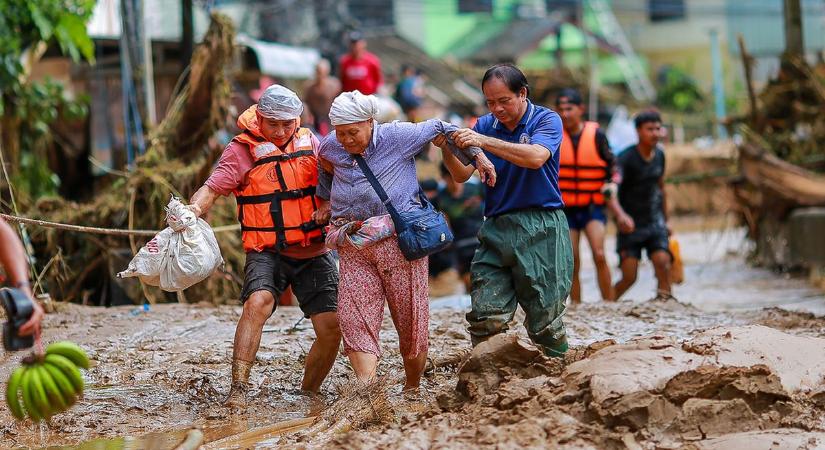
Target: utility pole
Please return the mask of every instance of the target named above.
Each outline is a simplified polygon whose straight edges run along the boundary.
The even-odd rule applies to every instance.
[[[800,0],[784,0],[784,12],[785,58],[803,57],[804,53],[804,46],[803,35],[802,18]]]
[[[600,77],[598,66],[598,49],[589,31],[585,22],[584,2],[577,2],[576,9],[576,21],[585,39],[585,44],[586,56],[588,61],[589,71],[588,104],[588,119],[594,122],[598,120]]]
[[[718,30],[714,28],[710,30],[713,82],[715,113],[717,124],[717,138],[724,139],[728,138],[727,132],[724,126],[721,122],[726,116],[724,85],[724,80],[721,55],[720,42]]]
[[[181,0],[181,13],[182,26],[181,49],[181,66],[182,72],[190,63],[194,46],[193,10],[193,0]]]
[[[146,120],[149,127],[152,127],[157,124],[157,117],[155,91],[153,62],[152,49],[152,41],[145,24],[145,15],[144,2],[140,1],[137,5],[137,22],[138,34],[141,39],[143,53],[142,55],[143,65],[141,73],[143,77],[143,82]]]

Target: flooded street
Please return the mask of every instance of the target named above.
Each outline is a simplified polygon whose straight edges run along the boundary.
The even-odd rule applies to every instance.
[[[381,337],[385,354],[378,371],[383,375],[393,417],[382,423],[334,436],[331,443],[306,438],[299,442],[290,433],[262,432],[242,442],[231,437],[266,425],[318,415],[333,404],[352,372],[344,358],[339,358],[319,397],[311,399],[299,391],[304,358],[313,340],[311,325],[295,307],[281,307],[267,323],[252,376],[251,400],[246,414],[232,414],[221,405],[229,387],[229,364],[235,325],[241,310],[240,306],[215,307],[205,304],[158,304],[145,313],[132,307],[96,308],[59,304],[58,312],[48,315],[44,324],[45,342],[68,339],[85,347],[96,364],[86,373],[87,391],[82,401],[41,428],[28,422],[16,423],[4,407],[0,413],[0,448],[172,449],[192,427],[202,428],[208,448],[264,448],[329,445],[347,448],[366,446],[419,448],[427,445],[462,448],[531,446],[535,443],[506,440],[507,433],[523,434],[525,421],[550,420],[557,437],[567,432],[579,433],[572,447],[634,448],[629,439],[645,440],[643,448],[688,442],[684,432],[678,440],[670,431],[653,432],[650,423],[639,425],[616,412],[598,426],[581,421],[572,409],[566,409],[564,418],[546,403],[529,403],[540,397],[526,392],[562,392],[575,374],[547,369],[537,385],[535,375],[514,370],[503,381],[521,379],[533,383],[529,389],[513,383],[512,389],[524,389],[525,398],[505,407],[501,399],[521,397],[515,393],[490,403],[488,396],[470,397],[466,407],[457,407],[453,396],[459,376],[452,365],[429,372],[418,395],[402,396],[397,378],[401,367],[396,334],[387,315]],[[571,343],[582,351],[570,361],[590,357],[596,349],[584,350],[584,346],[611,339],[618,349],[628,341],[649,351],[666,351],[633,338],[656,336],[672,343],[675,359],[682,357],[677,342],[704,339],[699,331],[719,326],[731,327],[733,337],[752,329],[743,325],[760,324],[803,339],[825,338],[825,320],[808,313],[825,314],[825,296],[802,280],[747,266],[744,261],[747,246],[743,230],[729,227],[710,231],[687,227],[679,234],[687,281],[674,290],[679,302],[650,302],[655,284],[650,263],[642,263],[638,281],[623,301],[615,304],[600,303],[587,248],[582,276],[584,304],[569,308],[566,321]],[[468,296],[433,299],[430,332],[430,357],[436,359],[470,347],[464,317]],[[790,409],[801,411],[799,422],[777,424],[771,428],[806,426],[810,432],[823,432],[823,423],[808,422],[810,404],[802,402]],[[0,375],[4,380],[23,355],[6,353],[0,365]],[[611,267],[617,266],[612,241],[607,244]],[[553,405],[576,405],[579,400],[560,401],[557,393]],[[526,338],[525,330],[518,322],[512,334]],[[760,413],[766,418],[775,410],[765,407]],[[521,402],[532,405],[530,411],[518,409]],[[487,418],[478,423],[476,413]],[[681,406],[683,416],[689,407]]]

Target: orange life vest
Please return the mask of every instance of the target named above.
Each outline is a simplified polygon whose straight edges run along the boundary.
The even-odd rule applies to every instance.
[[[562,193],[562,199],[566,207],[578,207],[587,206],[591,204],[604,205],[605,201],[601,189],[605,182],[608,172],[608,164],[600,156],[597,149],[595,136],[599,126],[597,122],[585,122],[577,147],[573,147],[571,138],[564,130],[560,153],[559,186]]]
[[[323,225],[318,225],[312,218],[313,212],[317,210],[320,200],[316,198],[315,193],[318,182],[317,160],[312,147],[311,131],[305,128],[298,128],[286,147],[281,149],[261,136],[254,115],[251,119],[247,114],[255,112],[254,107],[246,111],[237,122],[245,131],[235,137],[234,141],[247,145],[255,163],[248,174],[249,184],[240,187],[234,192],[238,207],[238,219],[241,225],[243,245],[245,251],[282,250],[289,246],[308,246],[312,243],[324,241]]]

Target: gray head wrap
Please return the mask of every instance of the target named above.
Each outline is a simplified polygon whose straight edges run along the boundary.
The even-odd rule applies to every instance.
[[[303,103],[294,92],[281,85],[276,84],[267,88],[261,96],[258,102],[257,111],[264,117],[268,119],[281,120],[298,119],[303,111]]]

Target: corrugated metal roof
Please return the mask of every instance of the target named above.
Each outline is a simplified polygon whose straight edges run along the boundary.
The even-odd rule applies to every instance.
[[[367,38],[369,49],[381,58],[382,68],[385,73],[399,73],[403,64],[411,65],[423,71],[428,79],[429,93],[433,100],[445,107],[456,105],[470,108],[483,103],[483,96],[479,90],[464,80],[460,73],[442,61],[429,56],[422,50],[408,41],[396,35]]]

